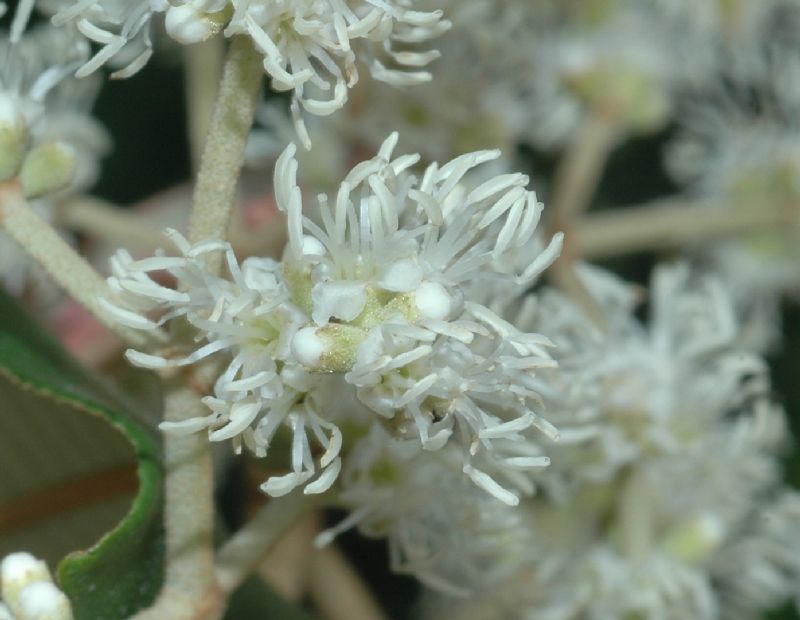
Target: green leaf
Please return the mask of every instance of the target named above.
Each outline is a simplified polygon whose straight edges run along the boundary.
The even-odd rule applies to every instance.
[[[153,423],[161,412],[141,412],[137,403],[84,368],[38,327],[4,294],[0,293],[0,472],[0,553],[22,548],[52,561],[67,551],[72,551],[58,566],[57,578],[72,602],[77,620],[122,620],[153,601],[163,580],[162,473],[160,440]]]

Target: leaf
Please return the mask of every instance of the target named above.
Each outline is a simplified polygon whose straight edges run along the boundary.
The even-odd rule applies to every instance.
[[[162,474],[159,437],[152,422],[160,412],[143,413],[129,398],[76,363],[53,339],[43,333],[5,294],[0,293],[0,469],[0,553],[22,548],[53,561],[67,550],[72,551],[59,565],[57,575],[61,586],[72,601],[77,620],[122,620],[153,601],[163,579]]]

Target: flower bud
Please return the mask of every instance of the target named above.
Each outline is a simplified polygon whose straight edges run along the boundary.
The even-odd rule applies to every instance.
[[[4,602],[13,609],[17,607],[21,591],[27,586],[36,582],[51,582],[51,577],[45,562],[39,560],[30,554],[23,552],[8,554],[0,564],[0,589]]]
[[[51,582],[42,581],[33,583],[25,587],[20,593],[16,613],[19,620],[73,620],[72,610],[68,598]]]
[[[168,34],[179,43],[186,44],[200,43],[217,34],[223,28],[225,20],[216,18],[218,14],[205,13],[187,3],[175,6],[170,6],[165,15],[165,26]]]
[[[364,330],[353,326],[341,324],[331,324],[320,327],[310,326],[300,329],[294,336],[292,340],[292,352],[297,360],[306,368],[315,372],[323,372],[328,373],[349,371],[354,365],[358,347],[365,337]]]
[[[25,196],[29,198],[37,197],[66,188],[73,180],[76,167],[76,155],[73,148],[61,142],[47,142],[32,149],[23,162],[19,177]]]
[[[663,540],[662,547],[671,555],[689,563],[700,563],[719,546],[725,535],[723,525],[717,517],[709,514],[705,514],[690,520],[674,530]]]
[[[439,320],[444,320],[449,316],[452,308],[451,297],[445,287],[438,283],[434,282],[423,282],[414,293],[414,303],[421,316],[426,319]]]

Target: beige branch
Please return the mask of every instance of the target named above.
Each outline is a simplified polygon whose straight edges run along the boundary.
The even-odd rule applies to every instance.
[[[318,551],[313,557],[310,578],[310,588],[311,600],[322,617],[328,620],[387,620],[385,615],[360,577],[341,552],[335,546],[328,546]]]
[[[555,227],[570,228],[572,223],[589,205],[617,136],[617,125],[609,114],[599,111],[588,115],[569,146],[557,170],[554,182],[549,216]]]
[[[83,196],[66,201],[60,205],[56,213],[57,224],[71,230],[85,234],[94,239],[133,249],[151,252],[166,242],[161,230],[149,225],[147,216],[134,211],[117,207],[103,200],[90,196]]]
[[[581,219],[574,229],[572,241],[577,253],[584,258],[594,259],[626,254],[638,251],[656,251],[694,242],[705,242],[710,240],[746,234],[758,230],[780,229],[785,226],[798,226],[789,209],[777,204],[766,204],[756,208],[734,208],[718,207],[679,200],[665,200],[638,207],[624,208],[588,215]]]
[[[314,540],[321,527],[321,516],[318,512],[308,514],[300,518],[276,543],[256,569],[258,576],[271,585],[275,591],[288,601],[297,603],[304,599],[308,588],[308,579],[312,558],[315,553]]]
[[[602,324],[602,316],[591,296],[573,271],[573,263],[580,258],[580,248],[574,244],[572,232],[578,218],[588,208],[617,135],[617,126],[612,116],[602,110],[598,110],[588,115],[566,151],[556,173],[548,217],[550,232],[565,232],[565,243],[561,256],[552,267],[550,274],[555,283],[590,315],[598,324]]]
[[[100,305],[100,299],[113,297],[103,277],[63,239],[61,235],[28,204],[15,181],[0,185],[0,221],[7,232],[67,293],[84,307],[118,337],[130,346],[141,347],[147,342],[146,335],[118,324],[103,311]]]
[[[280,536],[305,515],[319,506],[321,502],[320,496],[310,496],[296,491],[283,497],[270,499],[248,523],[228,540],[218,551],[216,566],[216,576],[221,589],[227,593],[232,592],[251,574],[266,555]]]

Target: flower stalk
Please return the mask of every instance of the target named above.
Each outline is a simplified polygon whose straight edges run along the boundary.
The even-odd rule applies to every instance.
[[[164,434],[165,484],[165,508],[164,521],[166,540],[166,560],[164,584],[158,598],[152,607],[136,615],[135,620],[155,620],[169,617],[178,620],[208,620],[219,617],[225,598],[217,584],[214,568],[213,537],[214,514],[213,501],[213,475],[211,453],[207,439],[203,435],[176,436]],[[165,421],[177,422],[203,413],[204,407],[198,394],[187,385],[186,376],[181,374],[167,380],[165,406]]]
[[[111,297],[111,293],[105,281],[97,271],[67,243],[59,233],[31,207],[24,197],[18,183],[12,181],[0,185],[0,222],[9,235],[25,249],[26,253],[42,267],[69,295],[83,306],[126,344],[133,346],[144,346],[148,338],[141,332],[125,327],[110,319],[100,306],[100,299]]]
[[[557,285],[591,315],[598,324],[602,324],[602,318],[591,297],[573,271],[572,264],[582,258],[579,248],[572,239],[572,231],[582,215],[588,208],[618,133],[618,126],[613,115],[601,108],[588,115],[569,146],[559,166],[555,177],[550,216],[551,230],[565,232],[565,246],[559,259],[554,263],[552,276]]]
[[[184,51],[185,67],[185,89],[187,101],[188,131],[193,169],[198,171],[202,158],[204,145],[213,113],[224,62],[224,46],[221,38],[213,37],[209,40],[186,47]]]
[[[194,194],[194,204],[189,224],[189,240],[194,243],[208,239],[226,239],[246,144],[255,111],[258,94],[262,79],[261,60],[250,38],[242,36],[233,37],[226,61],[197,177]],[[208,258],[218,269],[221,264],[221,256],[217,254]]]
[[[258,565],[279,538],[304,515],[320,506],[320,496],[307,495],[296,491],[286,496],[269,500],[249,522],[223,545],[218,552],[215,570],[218,583],[223,592],[229,593],[236,589]]]
[[[587,259],[599,259],[641,251],[657,251],[687,244],[740,235],[760,230],[777,230],[792,223],[792,212],[783,205],[775,203],[766,203],[757,207],[715,208],[711,205],[677,199],[669,199],[642,206],[616,209],[612,211],[586,215],[577,223],[573,233],[573,245],[580,256]]]

